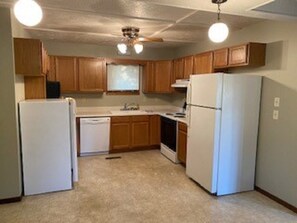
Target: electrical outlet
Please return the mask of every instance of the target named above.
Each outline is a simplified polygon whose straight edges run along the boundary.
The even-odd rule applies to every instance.
[[[275,97],[274,100],[274,107],[279,107],[280,105],[280,98],[279,97]]]
[[[279,111],[277,110],[273,110],[273,120],[278,120],[279,116]]]

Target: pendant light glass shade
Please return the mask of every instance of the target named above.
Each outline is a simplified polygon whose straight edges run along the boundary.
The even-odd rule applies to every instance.
[[[14,13],[18,21],[22,24],[28,26],[34,26],[38,24],[41,20],[43,16],[42,10],[40,6],[33,0],[19,0],[14,6]]]
[[[143,45],[138,43],[134,45],[134,49],[137,54],[141,53],[143,50]]]
[[[119,43],[118,45],[117,43],[117,47],[120,53],[125,54],[127,51],[127,45],[123,43]]]
[[[208,35],[211,41],[218,43],[223,42],[227,38],[229,34],[229,30],[227,25],[226,24],[221,22],[216,22],[218,23],[215,23],[209,28]]]

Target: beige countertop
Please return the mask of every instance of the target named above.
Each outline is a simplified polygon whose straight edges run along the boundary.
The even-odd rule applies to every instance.
[[[178,108],[171,106],[152,106],[148,107],[149,106],[145,107],[140,110],[122,111],[117,107],[104,107],[88,108],[84,108],[78,107],[76,113],[76,117],[80,118],[93,117],[104,117],[121,116],[142,115],[159,115],[187,124],[187,118],[175,117],[172,115],[165,114],[167,113],[180,112],[179,108]]]

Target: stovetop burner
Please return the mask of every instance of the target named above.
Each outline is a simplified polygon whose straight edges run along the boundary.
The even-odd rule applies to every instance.
[[[185,117],[185,113],[180,112],[176,112],[174,113],[165,113],[165,115],[169,115],[170,116],[184,118]]]

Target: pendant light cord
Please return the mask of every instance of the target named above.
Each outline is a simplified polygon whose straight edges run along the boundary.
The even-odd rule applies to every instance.
[[[218,3],[218,21],[220,21],[220,15],[221,11],[220,7],[220,3]]]

